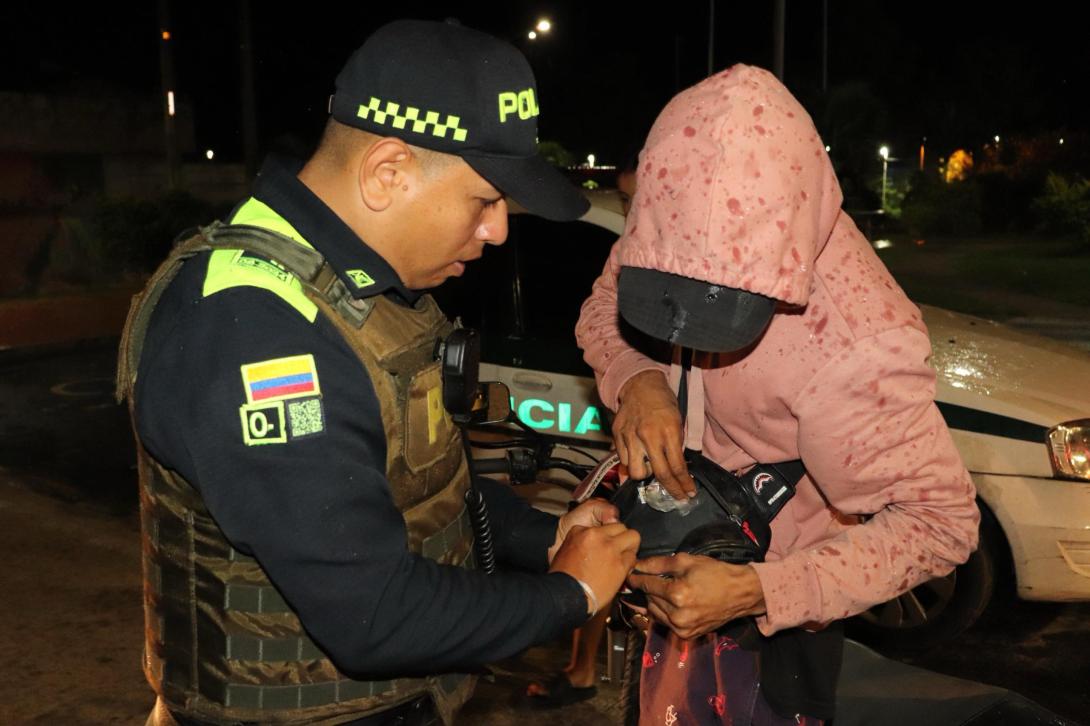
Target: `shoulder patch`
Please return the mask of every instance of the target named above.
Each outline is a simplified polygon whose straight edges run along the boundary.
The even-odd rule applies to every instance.
[[[319,380],[313,355],[307,354],[244,364],[240,369],[247,402],[240,407],[243,441],[248,446],[282,443],[323,433],[325,429],[325,419]]]
[[[240,408],[243,442],[248,446],[279,444],[324,433],[325,427],[325,416],[321,397],[313,397],[302,399],[265,401],[259,403],[243,404]]]
[[[240,409],[243,439],[247,446],[263,445],[281,443],[286,443],[287,439],[285,420],[284,401],[272,401],[255,404],[244,404]]]
[[[291,435],[292,440],[322,433],[325,429],[324,411],[321,397],[305,398],[286,402]]]
[[[320,386],[313,354],[307,354],[270,360],[242,365],[240,369],[247,401],[251,404],[266,401],[282,400],[320,395]]]

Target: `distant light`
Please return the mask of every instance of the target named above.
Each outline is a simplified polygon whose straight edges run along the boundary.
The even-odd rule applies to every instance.
[[[168,116],[175,116],[175,104],[174,93],[172,90],[167,92]]]
[[[995,135],[994,138],[995,143],[1000,143],[1000,137],[999,135]]]
[[[535,40],[537,37],[537,33],[534,31],[530,31],[528,34],[528,38],[531,40]]]
[[[171,34],[168,30],[163,30],[161,34],[162,40],[165,41],[169,41],[171,38]]]
[[[551,29],[551,22],[547,19],[542,19],[538,21],[536,26],[536,30],[542,33],[548,33]]]
[[[1059,144],[1062,145],[1064,144],[1064,139],[1062,138],[1059,139]]]
[[[879,150],[880,157],[884,160],[888,160],[890,151],[888,146],[882,146]]]
[[[214,157],[214,152],[212,149],[208,149],[205,153],[206,158],[211,161]]]
[[[876,250],[882,250],[887,249],[893,246],[893,243],[889,240],[883,239],[873,241],[873,245]]]
[[[826,154],[827,153],[831,152],[831,146],[827,145],[825,147]]]
[[[588,166],[593,168],[595,165],[596,158],[594,154],[588,154],[587,159]]]

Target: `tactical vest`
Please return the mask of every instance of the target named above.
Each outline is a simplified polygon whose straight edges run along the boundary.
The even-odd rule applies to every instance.
[[[223,536],[192,484],[151,457],[137,437],[143,548],[145,632],[144,670],[150,684],[172,712],[214,723],[339,724],[429,693],[445,723],[473,692],[473,678],[462,674],[381,681],[355,680],[341,673],[306,633],[300,621],[255,560],[236,551]],[[380,295],[356,301],[323,257],[314,249],[263,227],[214,224],[177,246],[133,302],[122,338],[118,374],[118,394],[134,412],[133,389],[149,320],[159,298],[186,259],[207,250],[242,250],[270,260],[295,277],[306,297],[334,325],[365,367],[378,398],[387,442],[386,477],[406,523],[410,551],[444,564],[472,566],[473,537],[463,498],[470,479],[459,432],[442,406],[440,365],[435,359],[436,344],[452,327],[430,296],[423,296],[414,307],[401,306]]]

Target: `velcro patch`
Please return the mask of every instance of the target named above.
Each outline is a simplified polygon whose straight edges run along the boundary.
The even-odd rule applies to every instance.
[[[283,400],[270,402],[245,404],[240,408],[240,416],[244,443],[248,446],[283,443],[287,442],[287,432],[285,426],[285,413]]]
[[[249,404],[244,404],[240,407],[243,441],[248,446],[272,444],[282,444],[302,438],[310,437],[323,433],[325,429],[324,409],[320,397],[307,398],[309,399],[282,401],[282,400]]]
[[[251,404],[267,401],[273,401],[316,396],[320,394],[320,387],[313,355],[307,354],[242,365],[241,371],[247,402]]]
[[[291,440],[314,435],[324,432],[325,427],[324,412],[321,399],[317,397],[305,399],[288,401],[286,402]]]

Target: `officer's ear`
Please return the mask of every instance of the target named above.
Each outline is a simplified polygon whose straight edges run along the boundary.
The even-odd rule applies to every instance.
[[[365,152],[359,170],[358,183],[363,203],[372,211],[379,212],[387,209],[399,194],[407,191],[415,184],[418,173],[418,163],[408,146],[399,139],[390,137],[379,139]]]

